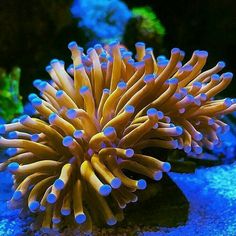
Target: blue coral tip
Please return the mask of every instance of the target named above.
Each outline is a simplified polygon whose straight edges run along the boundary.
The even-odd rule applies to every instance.
[[[197,154],[201,154],[203,151],[202,147],[198,146],[194,148],[195,153]]]
[[[19,164],[17,162],[13,162],[9,164],[7,168],[8,168],[9,171],[13,171],[13,172],[18,170],[19,168]]]
[[[193,82],[193,86],[198,87],[200,88],[202,85],[202,83],[198,81],[194,81],[196,82]]]
[[[133,59],[129,59],[128,62],[128,64],[133,65],[134,65],[135,61]],[[135,65],[136,67],[136,64]]]
[[[30,101],[38,97],[35,93],[32,93],[28,95],[28,100]]]
[[[168,83],[171,84],[177,84],[178,83],[178,79],[176,78],[172,78],[168,80]]]
[[[79,224],[81,224],[85,222],[86,220],[86,215],[83,213],[79,213],[81,214],[77,214],[75,217],[75,221]]]
[[[189,65],[185,65],[187,66],[183,66],[182,69],[184,71],[192,71],[193,70],[193,66]]]
[[[157,115],[157,110],[155,108],[151,108],[147,110],[147,115],[149,116],[153,116]]]
[[[171,54],[175,54],[180,53],[180,49],[178,48],[174,48],[171,50]]]
[[[14,156],[17,152],[17,148],[9,148],[6,150],[6,154],[10,156]]]
[[[40,205],[38,201],[33,201],[29,203],[29,208],[31,212],[32,212],[36,211],[39,207]]]
[[[84,68],[84,65],[83,64],[79,64],[79,65],[75,67],[75,70],[80,70]]]
[[[176,131],[177,135],[182,135],[183,133],[183,128],[180,126],[176,126]]]
[[[50,124],[54,122],[57,117],[57,114],[55,113],[51,113],[48,118]]]
[[[59,63],[59,60],[57,59],[52,59],[50,62],[51,65],[57,63]]]
[[[162,170],[165,172],[169,172],[171,169],[171,164],[168,162],[164,162],[162,166]]]
[[[56,93],[56,97],[59,98],[64,94],[64,91],[62,90],[58,90]]]
[[[31,137],[31,141],[36,142],[39,140],[39,134],[32,134]]]
[[[168,59],[163,55],[161,55],[157,57],[157,61],[160,61]]]
[[[136,45],[134,46],[139,47],[145,47],[145,43],[143,42],[138,42],[134,44]]]
[[[43,80],[37,79],[33,81],[33,86],[38,87],[39,85],[42,81]]]
[[[203,136],[202,133],[198,132],[196,134],[195,132],[194,138],[197,142],[198,141],[202,140]]]
[[[41,212],[42,212],[46,211],[46,207],[42,205],[41,204],[39,208]]]
[[[158,119],[163,119],[164,117],[164,113],[161,111],[157,111],[157,115]]]
[[[109,45],[111,47],[113,47],[119,45],[119,41],[117,40],[112,41]]]
[[[77,47],[77,43],[74,41],[73,41],[68,44],[68,48],[71,49],[75,47]]]
[[[42,99],[38,98],[34,98],[31,102],[33,106],[37,106],[36,107],[41,105],[42,103]]]
[[[216,64],[221,68],[224,68],[226,65],[224,61],[220,61]]]
[[[160,60],[162,61],[158,61],[157,65],[161,67],[166,66],[167,66],[167,65],[169,61],[170,60]]]
[[[227,106],[225,107],[230,107],[232,104],[232,100],[230,98],[226,98],[224,101],[224,104]]]
[[[144,67],[145,65],[144,61],[140,61],[138,62],[134,62],[135,69],[136,67],[137,69],[140,68]]]
[[[146,52],[150,53],[151,52],[153,51],[153,48],[149,47],[150,48],[146,48]]]
[[[113,189],[118,189],[121,185],[121,180],[118,178],[116,177],[112,179],[111,183],[110,183]]]
[[[191,150],[191,146],[185,146],[184,148],[184,152],[187,153],[189,153]]]
[[[147,185],[146,181],[143,179],[141,179],[137,181],[137,185],[138,189],[142,190],[146,189]]]
[[[30,116],[26,115],[25,115],[21,116],[21,118],[19,120],[20,123],[23,124],[25,123]]]
[[[182,57],[185,57],[186,52],[185,54],[185,52],[181,50],[180,52]]]
[[[73,134],[74,137],[79,139],[80,138],[84,137],[83,136],[83,132],[80,130],[76,130]]]
[[[125,112],[132,113],[134,113],[135,109],[134,106],[130,105],[126,105],[125,108]]]
[[[18,138],[17,132],[16,131],[12,131],[8,133],[8,138],[10,139],[14,139]]]
[[[133,157],[134,153],[134,150],[130,148],[129,148],[127,149],[126,149],[125,153],[126,157],[130,158]]]
[[[63,216],[67,216],[71,214],[71,213],[70,209],[64,209],[66,208],[62,209],[64,208],[61,209],[61,213]]]
[[[149,54],[146,54],[143,58],[144,62],[145,61],[152,58],[153,57]]]
[[[103,93],[105,93],[109,94],[110,92],[110,90],[106,88],[104,90],[103,88]]]
[[[47,198],[47,202],[51,204],[53,204],[57,201],[57,197],[52,193],[51,193],[49,194],[48,194]]]
[[[66,70],[68,73],[73,71],[74,69],[74,65],[69,65]]]
[[[47,82],[43,81],[39,84],[39,89],[42,90],[44,90],[46,88],[47,84]]]
[[[198,57],[207,57],[208,56],[208,52],[203,50],[202,51],[198,51],[197,54]]]
[[[59,179],[57,179],[54,183],[55,188],[58,190],[62,190],[65,186],[65,184],[63,180]]]
[[[106,223],[107,223],[107,225],[111,226],[116,224],[117,222],[118,221],[114,218],[109,218],[111,219],[108,219]]]
[[[5,134],[6,133],[6,129],[5,125],[0,125],[0,134]]]
[[[94,47],[96,49],[102,49],[102,45],[100,44],[95,44]]]
[[[148,82],[155,81],[153,80],[157,77],[156,76],[155,74],[147,74],[146,76],[145,74],[144,81],[146,83],[150,83]]]
[[[153,176],[153,177],[155,181],[159,181],[162,177],[163,176],[162,171],[156,171]]]
[[[128,85],[124,82],[122,81],[118,83],[117,87],[121,89],[125,89],[127,86]]]
[[[213,125],[215,122],[216,121],[212,118],[211,117],[208,121],[208,125]]]
[[[110,185],[105,184],[101,186],[99,190],[100,195],[105,196],[107,196],[111,193],[112,189]]]
[[[88,86],[82,86],[80,89],[80,94],[84,94],[85,93],[89,90]]]
[[[190,102],[193,102],[194,100],[194,96],[190,94],[188,94],[187,97]]]
[[[205,93],[201,93],[200,95],[200,99],[204,101],[207,99],[207,95]]]
[[[73,142],[73,138],[71,136],[67,136],[63,138],[63,143],[62,141],[63,145],[63,146],[67,147],[71,145]]]
[[[45,67],[45,69],[48,73],[49,72],[52,70],[52,66],[50,65],[49,65]]]
[[[21,191],[16,190],[13,194],[12,199],[17,201],[17,200],[21,199],[22,195]]]
[[[172,141],[173,149],[176,149],[178,146],[179,145],[177,140],[174,140]]]
[[[124,52],[122,56],[124,57],[122,58],[131,57],[132,55],[132,53],[127,51],[125,52]]]
[[[211,77],[212,80],[218,81],[220,78],[221,77],[217,74],[213,74]]]
[[[103,131],[104,135],[107,136],[108,136],[115,133],[115,129],[111,126],[106,127]]]
[[[73,119],[76,118],[76,110],[72,109],[69,109],[66,114],[69,119]]]
[[[87,49],[87,54],[89,55],[94,49],[90,47],[90,48]]]
[[[60,220],[62,219],[58,218],[53,217],[52,219],[52,223],[57,224],[58,224],[62,221]]]
[[[182,97],[181,93],[175,93],[173,96],[178,100],[180,100]]]

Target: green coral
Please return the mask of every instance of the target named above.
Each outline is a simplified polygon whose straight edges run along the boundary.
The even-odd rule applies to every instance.
[[[146,6],[148,7],[140,7],[134,8],[132,9],[132,13],[134,17],[142,17],[141,28],[150,32],[151,33],[156,33],[160,35],[160,36],[164,36],[165,34],[165,29],[163,25],[161,23],[159,19],[158,20],[155,14],[150,7]]]
[[[0,117],[4,118],[7,122],[14,118],[14,116],[23,112],[23,107],[20,94],[19,93],[19,85],[21,72],[20,68],[16,67],[14,67],[10,73],[7,73],[4,69],[0,68]]]

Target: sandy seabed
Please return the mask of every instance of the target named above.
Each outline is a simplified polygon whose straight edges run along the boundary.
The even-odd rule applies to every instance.
[[[236,236],[236,162],[232,164],[206,168],[197,169],[194,174],[186,174],[170,173],[169,175],[177,184],[181,189],[187,198],[190,204],[190,210],[186,224],[173,228],[163,228],[151,229],[146,232],[140,232],[134,233],[138,235],[150,236],[154,235],[159,236],[165,235],[172,236]],[[27,218],[23,220],[18,217],[19,211],[17,210],[9,210],[7,207],[7,200],[11,199],[12,192],[11,188],[12,184],[11,174],[4,172],[0,174],[0,236],[21,236],[25,235],[29,236],[28,230],[31,219]],[[101,231],[97,235],[135,235],[132,233],[126,233],[110,231]],[[34,235],[43,235],[38,233]],[[130,232],[134,232],[131,228]],[[69,233],[68,235],[73,235]]]

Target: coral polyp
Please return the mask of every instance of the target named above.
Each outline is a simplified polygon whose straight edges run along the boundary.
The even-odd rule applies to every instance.
[[[219,134],[228,130],[229,126],[220,120],[221,116],[236,110],[235,99],[227,99],[213,100],[214,96],[227,87],[232,79],[232,73],[228,72],[217,75],[225,66],[224,62],[218,62],[215,67],[202,72],[208,56],[207,51],[195,51],[189,61],[183,64],[184,52],[177,48],[172,49],[169,60],[163,56],[155,58],[151,48],[146,48],[144,43],[140,42],[135,44],[137,53],[134,60],[131,52],[120,46],[118,42],[114,42],[105,47],[98,44],[84,52],[74,41],[68,45],[72,55],[73,64],[66,69],[63,61],[55,59],[45,68],[52,78],[50,82],[35,80],[33,84],[40,92],[40,97],[35,94],[29,94],[29,100],[38,112],[34,117],[24,115],[9,124],[0,126],[0,147],[8,147],[7,152],[11,157],[0,166],[1,170],[7,169],[13,174],[15,191],[10,202],[10,206],[24,209],[28,208],[32,213],[37,213],[38,220],[35,226],[47,229],[58,229],[62,225],[81,225],[83,231],[91,231],[92,222],[98,223],[103,222],[111,226],[124,219],[122,210],[130,203],[138,201],[137,190],[145,190],[148,178],[158,181],[162,178],[163,172],[168,172],[171,167],[169,163],[161,161],[156,158],[142,154],[142,149],[149,147],[155,147],[165,149],[180,149],[188,153],[200,154],[204,147],[211,149],[220,143]]]

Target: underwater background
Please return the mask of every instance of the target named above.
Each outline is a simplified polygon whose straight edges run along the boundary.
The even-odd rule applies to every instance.
[[[52,58],[60,58],[69,66],[71,56],[67,46],[69,42],[75,41],[82,47],[86,49],[98,43],[105,45],[117,40],[134,53],[136,42],[145,42],[148,47],[152,47],[155,55],[167,55],[173,47],[183,48],[188,59],[194,50],[199,49],[208,51],[209,57],[207,67],[212,67],[220,60],[225,61],[227,70],[236,73],[236,4],[233,0],[223,1],[216,0],[196,1],[163,1],[75,0],[55,0],[10,1],[2,0],[0,4],[0,121],[3,124],[24,113],[32,115],[35,111],[28,101],[28,94],[36,91],[32,84],[35,79],[50,79],[45,69]],[[94,235],[206,235],[219,235],[232,236],[236,235],[236,164],[235,160],[236,150],[236,113],[224,117],[224,122],[230,125],[231,130],[222,136],[223,146],[209,151],[205,150],[201,157],[190,156],[177,152],[167,152],[168,160],[172,166],[172,171],[164,176],[163,180],[153,185],[149,198],[143,200],[137,208],[130,207],[125,213],[125,223],[119,227],[113,229],[107,228],[96,228]],[[57,235],[52,233],[44,233],[31,230],[30,225],[34,219],[30,214],[21,214],[19,210],[8,209],[7,202],[13,195],[11,175],[8,171],[0,172],[0,235]],[[233,78],[231,85],[220,93],[220,97],[236,98],[235,78]],[[9,153],[1,149],[0,162],[6,161]],[[160,151],[149,149],[147,153],[157,153]],[[72,232],[65,232],[58,235],[73,235]]]

